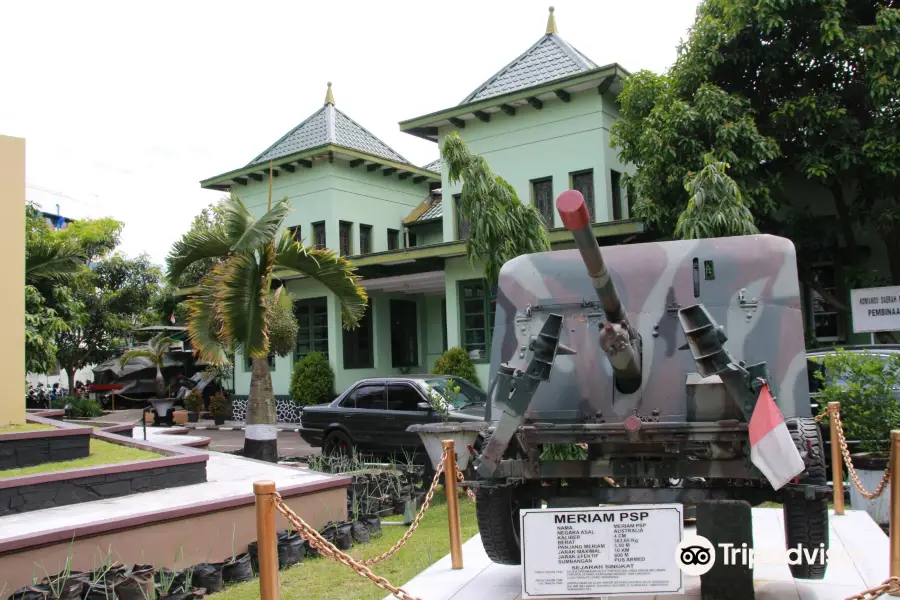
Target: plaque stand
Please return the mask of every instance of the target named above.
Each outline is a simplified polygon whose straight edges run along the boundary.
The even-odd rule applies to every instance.
[[[753,548],[751,505],[747,502],[739,500],[713,500],[700,503],[697,507],[697,534],[706,538],[713,544],[716,554],[714,566],[709,572],[701,576],[701,600],[755,600],[753,581],[753,569],[738,555],[735,561],[729,556],[729,564],[725,564],[724,550],[718,544],[732,544],[734,549],[741,549],[746,542],[748,550]]]

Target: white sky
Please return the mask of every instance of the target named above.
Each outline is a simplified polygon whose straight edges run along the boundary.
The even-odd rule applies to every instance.
[[[560,35],[599,65],[617,62],[630,72],[646,69],[661,72],[675,59],[676,47],[693,21],[697,0],[630,0],[626,2],[559,0],[457,0],[443,3],[419,1],[228,2],[159,0],[145,3],[66,0],[54,2],[3,2],[0,8],[0,134],[27,138],[27,198],[73,218],[111,216],[126,223],[121,250],[132,257],[145,251],[159,264],[199,210],[222,194],[200,189],[199,180],[242,166],[322,105],[327,81],[332,81],[337,106],[413,163],[420,166],[438,157],[437,145],[400,132],[398,122],[455,105],[482,82],[529,47],[544,33],[548,5],[553,2]]]

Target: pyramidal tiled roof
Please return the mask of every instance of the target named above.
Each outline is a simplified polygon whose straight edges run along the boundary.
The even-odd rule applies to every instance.
[[[267,149],[249,162],[247,166],[263,163],[306,150],[330,144],[341,146],[400,163],[411,164],[406,159],[374,135],[334,106],[334,100],[329,81],[325,105],[291,130]]]
[[[490,78],[464,99],[460,104],[465,104],[512,92],[555,80],[563,77],[597,68],[596,64],[564,40],[557,34],[555,20],[551,6],[546,34],[522,54]]]
[[[439,158],[421,167],[425,170],[430,171],[437,173],[441,173],[442,166],[441,159]]]

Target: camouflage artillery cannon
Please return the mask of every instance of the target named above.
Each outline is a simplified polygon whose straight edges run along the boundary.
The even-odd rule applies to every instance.
[[[557,208],[578,249],[519,256],[505,264],[500,273],[492,350],[491,402],[494,419],[473,445],[478,524],[485,549],[495,563],[520,564],[518,509],[548,506],[596,506],[601,503],[695,503],[717,499],[747,500],[752,506],[771,499],[783,502],[787,547],[828,548],[827,486],[822,437],[811,415],[795,250],[790,240],[767,235],[637,244],[599,249],[580,193],[569,190],[557,199]],[[805,466],[803,473],[777,491],[751,462],[748,424],[763,382],[767,381]],[[576,460],[549,460],[542,456],[551,444],[582,444],[587,456]],[[825,565],[805,559],[790,568],[796,578],[824,578]]]

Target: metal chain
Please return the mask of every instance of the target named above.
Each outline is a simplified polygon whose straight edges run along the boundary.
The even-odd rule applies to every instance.
[[[873,600],[886,594],[895,595],[900,595],[900,578],[896,577],[889,577],[880,585],[866,590],[860,593],[845,599],[846,600]]]
[[[465,483],[465,478],[462,472],[457,465],[456,469],[457,473],[457,478],[459,483]],[[476,496],[472,489],[467,487],[465,490],[467,495],[470,500],[476,501]]]
[[[816,417],[818,423],[822,418],[829,415],[834,419],[838,434],[841,452],[844,462],[847,468],[848,474],[853,484],[863,497],[871,501],[881,495],[890,479],[891,471],[891,461],[889,461],[885,469],[884,474],[879,484],[874,492],[867,491],[860,480],[851,460],[842,424],[839,410],[833,412],[830,408],[826,408],[826,412]]]
[[[389,558],[405,545],[409,538],[417,528],[427,508],[428,508],[439,481],[440,476],[444,469],[448,450],[444,449],[430,488],[425,497],[423,504],[409,528],[401,539],[396,542],[390,549],[379,556],[362,562],[363,565],[373,565],[381,562]]]
[[[376,575],[365,566],[337,548],[323,537],[313,528],[306,523],[289,508],[283,501],[280,495],[276,491],[273,495],[273,500],[276,508],[307,541],[323,555],[333,559],[353,569],[361,576],[370,579],[377,587],[389,592],[401,600],[423,600],[411,595],[403,589],[393,585],[383,577]]]

